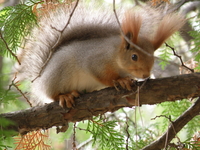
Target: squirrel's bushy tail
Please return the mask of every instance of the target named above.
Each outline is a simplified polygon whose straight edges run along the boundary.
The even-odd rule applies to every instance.
[[[38,25],[31,31],[31,35],[24,40],[23,45],[26,45],[20,49],[20,59],[22,63],[18,70],[22,71],[22,76],[26,75],[29,80],[34,80],[38,76],[39,76],[43,66],[46,62],[50,54],[56,52],[62,45],[66,45],[74,41],[82,40],[86,40],[92,38],[104,37],[109,36],[114,34],[116,35],[120,35],[120,32],[112,11],[112,7],[107,10],[100,8],[92,8],[96,6],[90,6],[84,5],[80,3],[73,12],[74,6],[69,7],[69,5],[59,4],[51,9],[49,9],[39,17]]]

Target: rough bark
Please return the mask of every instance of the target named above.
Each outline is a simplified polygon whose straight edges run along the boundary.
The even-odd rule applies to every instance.
[[[17,131],[22,134],[35,130],[40,129],[47,129],[57,125],[57,132],[66,131],[68,126],[68,122],[74,122],[89,119],[93,116],[99,115],[109,111],[112,112],[117,110],[123,107],[131,107],[135,105],[153,104],[157,104],[162,102],[179,100],[187,98],[192,98],[200,96],[200,73],[194,73],[192,74],[182,75],[165,78],[155,79],[148,80],[146,83],[141,86],[139,92],[137,92],[138,86],[134,84],[132,87],[132,91],[128,91],[121,88],[119,92],[114,88],[108,88],[98,91],[96,91],[82,95],[80,98],[75,99],[76,105],[73,109],[63,109],[55,102],[41,106],[34,107],[24,110],[16,112],[1,114],[0,116],[12,120],[17,124],[10,126],[9,125],[9,129],[13,129]],[[136,101],[139,94],[139,102]],[[138,85],[142,85],[142,82],[139,82]]]

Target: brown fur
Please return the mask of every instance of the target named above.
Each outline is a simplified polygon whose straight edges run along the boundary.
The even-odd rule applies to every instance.
[[[120,77],[120,76],[113,67],[109,64],[108,63],[105,67],[105,69],[102,73],[101,76],[100,76],[97,78],[99,81],[107,86],[113,86],[113,81],[119,79]]]
[[[122,24],[122,29],[125,35],[130,34],[131,34],[132,37],[131,38],[132,42],[136,44],[138,39],[139,32],[142,24],[142,17],[139,15],[134,13],[134,15],[131,11],[127,11],[124,16],[124,18]]]

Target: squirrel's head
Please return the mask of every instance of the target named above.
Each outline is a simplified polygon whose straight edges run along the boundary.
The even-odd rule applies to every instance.
[[[150,76],[151,70],[153,66],[154,62],[154,49],[152,43],[147,39],[143,37],[139,38],[138,37],[137,45],[138,47],[139,45],[140,49],[135,48],[135,47],[125,40],[123,40],[119,54],[118,62],[119,66],[124,67],[122,68],[126,70],[125,71],[137,78],[143,78],[141,79],[147,78]],[[130,34],[126,37],[129,39],[130,39]]]
[[[159,19],[151,16],[151,13],[147,14],[148,16],[143,15],[140,11],[126,11],[122,24],[122,32],[123,30],[122,40],[118,62],[119,66],[126,70],[130,74],[138,78],[148,78],[154,63],[154,51],[160,47],[173,33],[181,28],[185,24],[185,19],[176,13],[172,14],[168,14],[163,17]],[[160,15],[161,17],[161,12],[158,12],[155,14]],[[154,10],[148,9],[152,11]]]

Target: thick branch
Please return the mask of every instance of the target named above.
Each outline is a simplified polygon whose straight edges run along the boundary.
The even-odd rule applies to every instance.
[[[75,108],[63,110],[56,102],[44,105],[44,106],[35,107],[25,110],[17,112],[2,114],[0,116],[14,121],[17,124],[8,128],[13,129],[23,134],[34,130],[41,129],[47,129],[53,126],[64,126],[60,130],[58,127],[58,132],[63,131],[67,129],[68,122],[74,122],[89,119],[94,116],[110,111],[112,112],[120,108],[125,107],[131,107],[135,105],[138,94],[140,99],[139,102],[140,105],[147,104],[155,104],[167,101],[173,101],[187,98],[198,97],[200,96],[200,73],[192,73],[194,74],[181,75],[167,78],[153,79],[147,81],[145,85],[141,88],[139,93],[136,92],[138,87],[135,85],[132,86],[132,92],[130,91],[122,90],[118,91],[114,88],[108,88],[98,91],[81,95],[81,97],[75,100],[76,104]],[[123,98],[128,96],[130,98]]]

